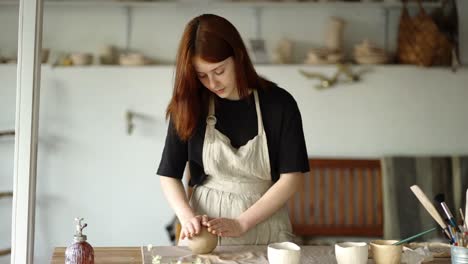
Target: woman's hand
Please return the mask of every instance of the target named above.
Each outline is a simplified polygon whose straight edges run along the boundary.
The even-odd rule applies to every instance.
[[[191,238],[196,235],[200,233],[202,226],[207,226],[208,220],[209,220],[207,215],[198,215],[187,219],[186,220],[182,222],[180,239]]]
[[[207,222],[208,230],[208,231],[212,233],[213,234],[224,237],[239,237],[243,235],[244,233],[248,231],[248,230],[247,226],[238,219],[222,218],[216,218],[211,220]]]

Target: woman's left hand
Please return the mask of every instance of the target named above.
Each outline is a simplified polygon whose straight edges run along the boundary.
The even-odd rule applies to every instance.
[[[208,231],[212,233],[213,234],[223,237],[239,237],[243,235],[244,233],[248,231],[246,226],[242,222],[237,219],[223,218],[216,218],[211,220],[207,223],[208,229]]]

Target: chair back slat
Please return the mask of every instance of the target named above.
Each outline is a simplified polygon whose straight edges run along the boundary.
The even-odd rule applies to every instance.
[[[314,212],[316,211],[315,208],[315,203],[316,199],[315,198],[316,192],[315,188],[316,184],[315,183],[316,178],[316,174],[312,169],[309,174],[311,176],[307,179],[309,180],[309,185],[308,183],[309,189],[309,200],[305,202],[306,206],[309,205],[308,207],[309,211],[308,214],[309,218],[307,219],[307,223],[313,226],[316,222],[316,218]]]
[[[347,222],[344,224],[346,225],[349,223],[353,223],[357,220],[355,220],[355,215],[356,211],[355,206],[356,195],[354,191],[356,187],[356,179],[355,175],[352,170],[348,170],[346,169],[348,175],[347,177],[348,183],[347,185],[348,187],[346,191],[348,198],[346,207],[347,209],[346,213],[348,214]]]
[[[346,196],[345,189],[345,183],[342,179],[344,178],[344,174],[343,170],[339,170],[338,173],[338,179],[337,183],[338,187],[338,205],[337,209],[338,219],[337,225],[344,225],[345,223],[345,194]]]
[[[366,212],[369,212],[365,215],[366,219],[366,223],[369,224],[374,223],[375,214],[373,213],[368,213],[370,212],[374,212],[375,210],[373,204],[374,206],[374,200],[372,199],[367,199],[366,202]],[[374,179],[372,175],[372,170],[368,168],[368,169],[365,170],[366,184],[366,192],[364,193],[373,194],[374,192],[375,186],[374,188],[373,181]]]
[[[356,192],[357,196],[357,217],[358,219],[357,224],[362,226],[363,224],[364,226],[364,213],[365,215],[364,208],[364,204],[366,200],[364,196],[364,176],[362,172],[362,169],[356,169],[357,176],[357,188]]]
[[[319,218],[318,224],[322,225],[325,224],[325,179],[324,170],[320,170],[318,176],[318,191],[319,195],[318,204],[319,212],[318,210]]]
[[[376,222],[378,226],[383,226],[383,205],[382,182],[382,175],[381,177],[382,172],[379,170],[377,171],[376,172],[376,185],[375,183],[376,189],[375,187],[376,193],[375,192],[376,198],[376,208],[377,212],[376,217]]]
[[[328,217],[326,222],[329,223],[336,223],[336,207],[338,206],[334,206],[338,203],[332,201],[336,200],[337,194],[336,190],[335,179],[336,175],[335,175],[334,171],[327,171],[328,173],[327,177],[328,181],[327,186],[327,191],[328,195],[327,200],[327,206],[325,206],[329,209],[327,211],[327,215]]]

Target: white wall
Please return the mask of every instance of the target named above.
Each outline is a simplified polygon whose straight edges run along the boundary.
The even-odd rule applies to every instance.
[[[169,241],[163,227],[171,220],[173,213],[164,199],[155,174],[163,146],[166,130],[164,111],[171,94],[172,66],[137,68],[100,67],[78,68],[43,68],[40,115],[36,248],[38,263],[42,263],[49,258],[54,246],[64,246],[70,243],[73,233],[73,217],[84,216],[89,225],[86,231],[90,242],[96,246],[136,246],[148,244],[166,245]],[[443,69],[422,69],[410,66],[376,67],[366,75],[361,83],[338,86],[332,89],[320,91],[313,88],[315,83],[298,74],[299,68],[331,74],[333,67],[259,66],[258,71],[286,88],[296,99],[301,110],[309,156],[376,157],[393,154],[468,154],[468,142],[466,138],[468,105],[466,101],[468,76],[466,68],[455,74]],[[0,128],[11,128],[14,123],[14,66],[0,66],[0,77],[2,81],[0,112],[4,113]],[[143,115],[136,119],[134,135],[126,135],[125,113],[128,108]],[[0,161],[3,176],[12,174],[12,160],[5,156]],[[6,150],[3,155],[12,155],[12,144],[8,143]]]

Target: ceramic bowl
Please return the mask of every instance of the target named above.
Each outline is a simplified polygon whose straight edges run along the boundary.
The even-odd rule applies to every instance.
[[[300,264],[301,248],[294,243],[290,242],[283,242],[277,243],[269,244],[267,250],[268,260],[270,264],[286,264],[284,263],[293,264]]]
[[[375,240],[370,243],[374,261],[377,264],[400,264],[402,253],[402,245],[391,245],[394,243],[399,241],[396,240]]]
[[[344,242],[335,244],[335,254],[338,264],[366,264],[368,259],[368,247],[367,243],[363,242]]]

